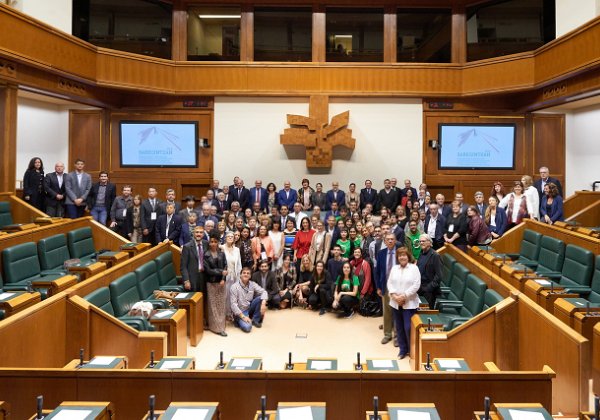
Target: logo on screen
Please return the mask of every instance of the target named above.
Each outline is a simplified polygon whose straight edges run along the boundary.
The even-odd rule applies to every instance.
[[[177,143],[180,137],[166,130],[159,128],[155,126],[152,126],[138,132],[138,136],[140,137],[139,146],[146,142],[151,135],[159,135],[171,143],[177,150],[181,151],[181,149]]]

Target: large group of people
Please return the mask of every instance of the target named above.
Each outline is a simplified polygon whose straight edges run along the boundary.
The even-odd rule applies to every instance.
[[[227,320],[247,332],[261,327],[267,308],[282,309],[297,307],[318,311],[320,315],[336,311],[339,317],[351,318],[365,301],[380,301],[383,315],[383,344],[393,341],[394,329],[400,358],[409,354],[410,317],[416,312],[421,294],[433,307],[439,294],[441,263],[436,250],[448,243],[465,250],[468,245],[487,244],[527,217],[551,224],[562,219],[562,187],[559,181],[549,177],[548,168],[540,167],[540,179],[535,182],[528,174],[514,183],[509,193],[500,182],[493,183],[488,199],[480,190],[474,194],[472,204],[467,204],[462,193],[456,193],[450,205],[443,194],[431,195],[425,183],[415,189],[407,178],[402,189],[395,178],[385,179],[379,192],[368,179],[359,191],[353,182],[345,192],[335,180],[328,191],[318,182],[313,189],[308,179],[304,179],[296,190],[288,180],[279,191],[272,181],[264,188],[261,180],[256,180],[252,188],[246,188],[242,179],[235,177],[232,185],[221,186],[217,179],[203,197],[187,196],[179,203],[173,189],[167,189],[164,201],[159,199],[155,188],[149,188],[145,197],[134,195],[131,186],[124,185],[119,196],[105,171],[94,184],[84,169],[85,162],[77,159],[74,172],[66,174],[62,163],[56,163],[54,172],[44,175],[42,159],[33,158],[24,177],[24,199],[52,216],[80,217],[86,207],[96,221],[107,225],[132,242],[171,242],[182,247],[181,270],[185,290],[204,292],[207,329],[226,337]]]

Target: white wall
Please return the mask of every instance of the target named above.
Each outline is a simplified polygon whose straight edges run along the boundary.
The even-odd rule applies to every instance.
[[[330,99],[329,117],[350,110],[349,126],[356,141],[356,147],[352,153],[341,147],[334,148],[334,160],[331,170],[307,170],[304,149],[299,146],[282,146],[278,139],[286,127],[286,114],[308,115],[308,98],[245,98],[215,97],[214,125],[214,176],[228,186],[235,175],[242,177],[247,187],[253,186],[255,178],[262,178],[264,187],[271,180],[281,189],[284,180],[290,179],[293,187],[298,188],[302,178],[307,177],[313,186],[317,182],[322,182],[326,189],[330,189],[331,181],[338,180],[345,191],[350,182],[356,182],[361,189],[365,178],[371,178],[378,189],[386,177],[411,178],[417,185],[422,177],[422,103],[420,99]]]
[[[72,0],[16,0],[13,5],[13,7],[37,19],[63,31],[70,34],[72,33]]]
[[[556,12],[556,36],[557,38],[574,29],[582,25],[600,14],[600,0],[556,0],[556,4],[555,8]]]
[[[54,164],[58,161],[64,162],[68,168],[68,139],[69,113],[67,107],[25,98],[18,98],[17,128],[17,169],[16,177],[19,188],[19,182],[23,179],[23,175],[31,158],[35,156],[40,157],[44,163],[46,173],[54,171]]]
[[[566,172],[567,196],[578,190],[591,190],[593,181],[600,181],[600,172],[598,165],[600,161],[600,148],[598,141],[600,130],[600,105],[593,106],[572,111],[566,114]]]

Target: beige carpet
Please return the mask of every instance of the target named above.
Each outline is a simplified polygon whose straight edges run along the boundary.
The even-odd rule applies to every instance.
[[[338,358],[338,370],[352,370],[356,359],[356,353],[361,352],[361,362],[368,358],[397,358],[398,348],[394,347],[391,342],[385,345],[380,344],[383,333],[378,327],[384,318],[365,318],[356,313],[351,319],[341,319],[331,312],[319,317],[318,312],[295,308],[283,310],[268,310],[262,328],[258,329],[254,327],[248,335],[229,323],[227,327],[228,337],[222,337],[206,330],[200,343],[196,348],[188,346],[188,355],[195,356],[197,369],[205,370],[214,368],[219,358],[219,352],[224,351],[224,361],[236,356],[250,356],[263,357],[263,370],[282,370],[288,359],[288,352],[293,352],[293,362],[305,362],[308,357],[327,357]],[[398,362],[401,370],[410,370],[408,358]]]

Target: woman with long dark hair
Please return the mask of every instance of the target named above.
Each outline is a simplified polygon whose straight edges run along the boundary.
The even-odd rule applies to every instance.
[[[354,307],[359,303],[360,289],[359,291],[360,283],[359,278],[353,274],[351,264],[346,261],[342,266],[342,270],[335,283],[334,299],[332,305],[332,309],[341,309],[343,312],[341,316],[345,318],[351,318],[354,313]]]
[[[312,275],[311,282],[311,293],[309,297],[309,304],[315,311],[320,305],[320,315],[323,315],[333,302],[333,292],[332,288],[333,284],[330,274],[325,268],[325,263],[321,260],[316,262]]]
[[[38,157],[34,157],[30,161],[27,169],[24,175],[23,182],[23,192],[24,200],[39,210],[44,211],[45,204],[44,181],[44,169],[42,160]]]
[[[226,254],[219,249],[220,239],[218,234],[214,234],[210,236],[209,247],[204,256],[204,267],[206,275],[208,301],[207,316],[209,329],[213,332],[224,337],[228,335],[225,331],[226,319],[226,277],[228,276]]]
[[[282,258],[282,265],[274,271],[280,291],[281,298],[280,303],[280,309],[284,309],[288,307],[292,307],[294,296],[294,291],[296,284],[296,271],[295,266],[291,261],[292,257],[288,254],[284,254]]]

